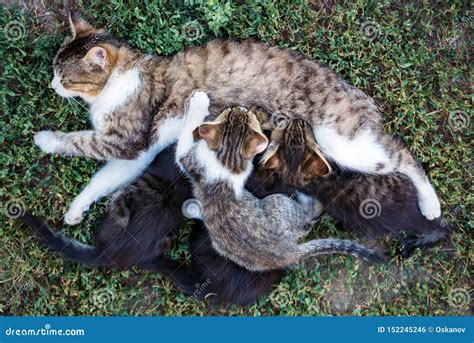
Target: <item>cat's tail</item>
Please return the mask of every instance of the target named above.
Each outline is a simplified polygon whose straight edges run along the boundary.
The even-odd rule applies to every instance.
[[[95,247],[87,245],[61,234],[55,232],[40,218],[31,214],[30,212],[26,211],[18,220],[28,226],[40,243],[67,260],[88,265],[99,266],[107,266],[109,263],[104,263],[103,259]]]
[[[383,258],[379,256],[376,252],[352,240],[332,239],[317,239],[299,245],[298,259],[300,260],[308,257],[320,255],[333,254],[342,254],[355,256],[377,264],[384,262]]]

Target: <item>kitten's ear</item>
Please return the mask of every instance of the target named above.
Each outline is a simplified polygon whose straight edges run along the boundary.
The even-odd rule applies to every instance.
[[[213,150],[217,149],[220,129],[220,123],[210,122],[205,122],[199,126],[198,131],[199,135],[206,141],[210,149]]]
[[[100,66],[103,70],[105,68],[107,61],[107,50],[101,47],[97,46],[96,47],[92,47],[87,53],[84,59],[90,63]]]
[[[261,165],[263,169],[276,169],[281,166],[281,161],[279,156],[277,152],[278,150],[278,145],[274,142],[276,141],[272,141],[269,145],[266,152],[265,153],[262,157],[260,164]]]
[[[252,158],[256,155],[262,152],[267,148],[268,144],[268,140],[266,136],[259,132],[256,131],[248,137],[247,140],[244,145],[242,153],[245,159],[250,159]]]
[[[69,22],[71,31],[72,39],[87,35],[89,33],[96,30],[96,29],[81,17],[78,13],[74,12],[70,12],[69,17]]]
[[[208,139],[211,140],[215,139],[218,129],[218,124],[214,123],[204,123],[199,126],[199,132],[200,136],[206,140]]]
[[[265,161],[262,165],[264,169],[277,169],[280,165],[280,159],[276,153],[275,153],[266,160]]]
[[[308,182],[312,181],[316,177],[325,177],[331,173],[332,169],[330,165],[321,152],[315,145],[311,152],[302,165],[301,170],[302,175],[303,179]]]

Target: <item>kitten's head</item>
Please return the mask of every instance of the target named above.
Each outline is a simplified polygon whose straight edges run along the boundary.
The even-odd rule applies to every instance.
[[[312,128],[306,121],[299,119],[287,120],[284,125],[279,126],[272,131],[269,147],[264,153],[260,162],[259,171],[260,177],[264,179],[271,179],[271,176],[278,176],[286,185],[298,188],[303,187],[320,177],[324,177],[330,174],[331,167],[320,151],[314,136]]]
[[[209,148],[216,153],[216,156],[220,163],[233,173],[238,174],[244,172],[255,155],[264,151],[268,144],[268,140],[262,132],[261,128],[256,116],[253,112],[241,107],[234,107],[226,110],[219,114],[213,122],[206,122],[199,126],[198,130],[199,136],[205,140]]]
[[[69,97],[80,96],[88,101],[92,101],[94,98],[104,87],[117,59],[119,47],[124,45],[103,30],[96,29],[77,14],[72,13],[69,17],[69,21],[71,30],[71,37],[66,38],[64,42],[58,51],[53,63],[54,78],[50,86],[62,97]]]

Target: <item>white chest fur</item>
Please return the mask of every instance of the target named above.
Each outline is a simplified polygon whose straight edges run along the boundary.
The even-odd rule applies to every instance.
[[[215,155],[215,152],[211,151],[204,140],[202,140],[197,143],[196,152],[196,160],[205,170],[204,174],[206,182],[212,183],[218,180],[224,180],[229,182],[234,189],[236,196],[239,196],[244,188],[245,183],[252,171],[253,167],[252,163],[248,163],[247,170],[239,174],[233,174],[219,162]]]
[[[122,72],[114,71],[110,76],[104,88],[99,95],[95,98],[90,107],[90,120],[95,129],[100,129],[104,125],[107,115],[112,113],[119,108],[127,103],[134,95],[138,91],[140,84],[139,71],[135,68]]]

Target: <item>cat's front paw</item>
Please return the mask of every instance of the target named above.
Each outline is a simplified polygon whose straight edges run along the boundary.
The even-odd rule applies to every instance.
[[[88,202],[83,203],[81,198],[76,198],[71,205],[64,218],[64,222],[68,225],[76,225],[82,222],[85,216],[85,213],[89,210],[89,206]]]
[[[82,222],[85,216],[85,212],[80,209],[76,209],[71,207],[65,215],[64,220],[64,222],[68,225],[76,225]]]
[[[199,126],[209,114],[209,107],[210,101],[208,96],[205,92],[199,91],[194,93],[190,99],[188,111],[186,119],[186,125],[193,129]]]
[[[43,152],[48,153],[54,153],[58,151],[61,145],[61,142],[56,132],[51,131],[40,131],[34,135],[34,142]]]
[[[420,190],[418,203],[420,208],[421,213],[429,220],[432,220],[441,216],[441,206],[435,191],[432,186],[428,184]]]

